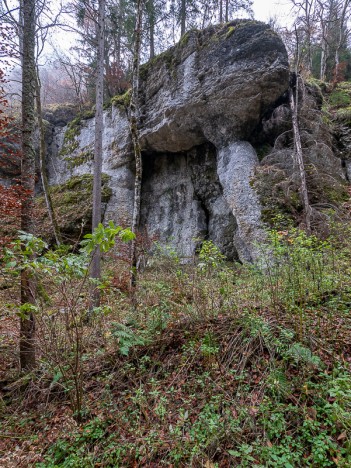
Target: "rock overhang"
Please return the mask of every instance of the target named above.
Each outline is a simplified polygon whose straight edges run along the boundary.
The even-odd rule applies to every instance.
[[[203,31],[191,31],[175,46],[141,67],[140,97],[142,118],[141,131],[142,146],[149,150],[174,152],[186,150],[210,140],[216,147],[224,146],[234,140],[248,140],[264,114],[287,89],[289,84],[289,67],[287,54],[284,45],[278,35],[264,23],[248,20],[238,20],[227,24],[209,28]]]
[[[178,248],[186,248],[185,255],[191,255],[196,245],[194,238],[209,238],[215,241],[230,258],[238,257],[244,261],[257,259],[257,245],[264,237],[260,203],[251,181],[258,163],[257,156],[249,141],[262,120],[289,87],[289,70],[287,54],[280,38],[266,25],[256,21],[241,20],[199,31],[191,31],[182,38],[180,43],[141,67],[139,96],[140,106],[140,140],[145,166],[144,187],[142,193],[142,226],[164,242],[171,242]],[[105,217],[128,226],[133,210],[133,154],[124,99],[104,113],[103,151],[103,171],[109,176],[112,194],[105,211]],[[71,158],[77,157],[91,145],[94,139],[94,120],[83,123],[77,139],[77,148]],[[75,165],[64,179],[92,171],[92,161]],[[64,172],[65,162],[55,157],[49,167],[52,181],[58,179],[56,174]],[[63,137],[60,132],[51,146],[55,155],[60,152],[55,146],[62,144]]]

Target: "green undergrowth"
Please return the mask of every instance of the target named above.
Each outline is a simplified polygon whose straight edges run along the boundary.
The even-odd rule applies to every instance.
[[[333,90],[326,96],[327,104],[331,113],[332,113],[334,121],[342,123],[349,125],[351,121],[351,82],[341,82],[337,83]]]
[[[216,330],[216,324],[213,324],[212,340],[217,339],[218,348],[207,347],[208,334],[199,334],[195,342],[186,337],[180,350],[176,347],[176,360],[168,355],[146,353],[140,356],[137,365],[130,361],[123,364],[118,375],[133,387],[123,390],[111,378],[94,382],[96,386],[102,387],[106,406],[97,408],[99,415],[68,436],[60,439],[49,449],[38,467],[71,466],[92,466],[145,466],[153,462],[158,466],[203,466],[210,461],[213,466],[262,466],[283,467],[306,466],[349,466],[351,455],[349,444],[350,427],[351,394],[350,373],[336,368],[329,375],[303,364],[305,375],[296,376],[296,362],[290,357],[285,359],[284,364],[273,365],[267,354],[250,361],[239,373],[236,363],[220,360],[219,345],[230,344],[229,340],[223,342],[223,329]],[[240,337],[253,343],[256,331],[247,326],[249,333]],[[236,334],[229,330],[228,338],[236,338]],[[166,363],[168,368],[163,372],[158,369]],[[264,373],[256,371],[267,365]],[[176,374],[181,382],[173,380]],[[138,385],[131,385],[136,380]]]
[[[155,244],[152,255],[144,259],[147,266],[139,275],[136,289],[131,292],[128,287],[128,266],[123,262],[128,256],[121,245],[107,254],[101,285],[102,306],[94,311],[90,324],[85,323],[87,286],[79,287],[79,257],[60,253],[64,274],[58,267],[55,279],[50,277],[50,263],[39,276],[51,301],[38,303],[38,324],[50,352],[41,352],[40,365],[32,381],[25,383],[14,380],[4,398],[2,413],[7,422],[5,433],[30,440],[29,448],[20,440],[15,440],[24,454],[30,452],[35,467],[79,467],[174,466],[242,467],[351,466],[351,335],[350,310],[351,306],[349,228],[336,226],[330,238],[322,240],[298,230],[271,231],[267,245],[261,247],[261,265],[228,264],[212,242],[204,241],[194,264],[183,265],[174,249]],[[66,368],[74,351],[81,361],[82,403],[80,424],[76,423],[70,396],[76,381]],[[76,297],[80,298],[76,303],[75,322],[67,321],[61,311]],[[77,323],[81,339],[78,353],[69,338]],[[65,281],[59,283],[57,298],[53,292],[63,274]],[[60,367],[53,357],[58,349],[60,353]],[[55,342],[48,330],[55,330]],[[57,257],[45,253],[51,261]]]

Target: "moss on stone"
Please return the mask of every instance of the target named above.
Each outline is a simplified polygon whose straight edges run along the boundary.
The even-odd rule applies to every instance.
[[[198,34],[199,30],[194,28],[186,32],[181,38],[179,42],[179,46],[181,47],[185,47],[188,43],[191,36],[191,35],[196,34]]]
[[[181,63],[181,58],[183,49],[188,45],[191,36],[200,34],[200,30],[195,29],[191,29],[184,34],[176,45],[157,55],[146,63],[141,66],[139,73],[141,80],[146,80],[150,69],[158,64],[164,63],[167,68],[171,74],[174,74],[177,66]]]
[[[348,106],[348,107],[337,109],[334,115],[334,119],[339,122],[345,124],[349,126],[351,125],[351,106]]]
[[[48,121],[52,124],[55,125],[59,124],[60,125],[66,124],[74,119],[79,111],[77,104],[67,103],[62,103],[60,104],[52,104],[46,105],[43,109],[43,118]]]
[[[51,187],[51,195],[57,218],[61,231],[65,241],[74,242],[78,240],[79,236],[91,230],[92,204],[93,176],[89,174],[85,174],[81,176],[74,176],[65,183]],[[48,215],[44,197],[45,196],[41,195],[36,198],[36,208],[37,234],[48,241],[53,241],[52,229]],[[110,177],[106,174],[102,174],[102,203],[107,203],[113,193],[108,184]]]
[[[233,34],[236,28],[233,26],[229,26],[225,37],[228,38]]]
[[[72,168],[78,167],[94,159],[94,151],[91,149],[87,149],[89,150],[81,151],[78,155],[74,156],[69,156],[65,157],[69,169],[74,169]]]
[[[253,184],[262,204],[262,221],[271,227],[283,228],[289,224],[293,224],[296,220],[296,215],[302,208],[299,195],[298,196],[297,187],[287,181],[287,175],[284,171],[273,165],[274,166],[258,166]],[[277,220],[281,221],[277,225]]]
[[[211,43],[225,40],[232,36],[234,32],[249,25],[262,24],[256,20],[240,19],[225,24],[211,27],[205,30],[191,29],[185,33],[177,44],[164,52],[156,56],[148,62],[142,65],[139,72],[141,80],[146,80],[151,68],[158,65],[164,64],[172,75],[176,74],[177,67],[186,57],[184,54],[184,50],[189,44],[190,38],[194,37],[193,45],[189,46],[189,55],[196,50],[200,50],[209,46]]]
[[[340,205],[348,201],[349,201],[349,194],[347,189],[347,185],[342,183],[338,183],[338,184],[331,185],[326,187],[324,187],[324,194],[328,201],[339,206]]]
[[[90,119],[95,117],[95,110],[93,109],[88,109],[90,110],[86,110],[80,113],[79,116],[81,120],[85,120]]]
[[[111,100],[111,103],[113,106],[125,108],[129,106],[130,105],[131,97],[131,89],[129,89],[123,94],[114,96]]]
[[[67,127],[64,137],[63,145],[60,151],[59,156],[66,156],[71,154],[79,147],[79,143],[76,138],[80,134],[81,130],[81,118],[82,117],[78,116],[70,122]]]
[[[146,80],[149,72],[150,68],[160,63],[164,63],[168,70],[173,73],[176,67],[180,62],[179,58],[177,58],[178,54],[175,46],[156,56],[148,62],[140,67],[140,77],[142,80]]]

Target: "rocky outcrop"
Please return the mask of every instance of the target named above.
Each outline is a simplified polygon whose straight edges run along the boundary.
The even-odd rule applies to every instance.
[[[230,258],[238,257],[242,260],[253,260],[257,255],[255,244],[263,239],[260,203],[251,180],[258,161],[255,151],[249,142],[265,115],[269,114],[282,94],[288,89],[289,71],[286,51],[280,39],[266,24],[242,20],[201,31],[191,31],[184,36],[179,44],[141,67],[140,103],[141,107],[141,126],[140,131],[144,165],[144,175],[142,199],[142,224],[163,242],[170,242],[187,255],[191,255],[199,239],[212,238]],[[103,170],[109,177],[112,194],[105,210],[105,219],[112,218],[118,223],[129,224],[132,210],[134,170],[128,122],[124,106],[119,104],[104,112]],[[94,129],[94,119],[78,121],[62,129],[54,128],[50,144],[49,175],[52,184],[62,184],[70,177],[91,172]]]
[[[347,129],[338,122],[331,105],[329,92],[323,91],[315,79],[303,84],[301,79],[298,93],[299,111],[299,123],[308,191],[309,201],[313,209],[312,220],[312,228],[315,234],[325,236],[329,234],[330,220],[334,218],[332,212],[337,212],[338,223],[347,214],[342,206],[349,198],[347,183],[347,159],[351,153],[346,149]],[[289,104],[282,102],[271,115],[263,120],[260,131],[255,135],[255,145],[260,151],[260,165],[256,168],[254,185],[263,206],[262,218],[268,226],[285,230],[293,225],[304,227],[305,218],[300,193],[301,182],[294,160],[294,143]]]

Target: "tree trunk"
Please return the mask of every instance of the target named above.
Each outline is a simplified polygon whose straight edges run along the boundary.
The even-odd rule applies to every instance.
[[[121,0],[119,4],[118,23],[118,27],[116,41],[116,59],[119,70],[121,67],[121,40],[122,34],[123,18],[121,10],[121,2],[122,4]]]
[[[154,58],[155,54],[155,7],[154,0],[147,0],[146,5],[146,10],[148,23],[149,33],[149,59],[150,59]]]
[[[219,23],[222,23],[223,21],[223,0],[219,0]]]
[[[142,19],[142,0],[138,0],[137,5],[137,12],[134,49],[133,64],[132,90],[130,106],[130,128],[134,151],[135,161],[135,175],[134,198],[134,203],[132,223],[131,231],[135,234],[139,226],[140,220],[141,191],[142,177],[142,161],[140,144],[139,139],[139,104],[138,100],[139,80],[140,53],[141,47]],[[136,248],[136,240],[134,239],[131,246],[131,287],[135,286],[136,280],[137,255]]]
[[[326,77],[326,73],[328,54],[328,47],[327,42],[323,39],[322,38],[321,51],[321,55],[320,74],[320,80],[325,81]]]
[[[225,22],[227,23],[229,20],[229,0],[226,0],[225,3]]]
[[[23,2],[23,41],[22,45],[23,49],[22,62],[22,151],[21,174],[21,183],[24,194],[21,210],[21,230],[30,233],[34,234],[34,204],[35,182],[35,161],[34,138],[35,120],[34,111],[36,80],[35,51],[35,26],[36,22],[35,13],[35,0],[27,0]],[[35,318],[33,312],[28,312],[25,316],[20,319],[20,364],[22,370],[28,370],[34,368],[36,363],[35,350]],[[29,274],[27,270],[21,271],[21,304],[35,304],[35,281]]]
[[[295,102],[293,92],[290,86],[289,91],[289,100],[292,118],[295,152],[294,150],[295,163],[299,169],[300,181],[301,184],[300,189],[300,193],[305,213],[306,231],[309,235],[311,232],[311,217],[312,211],[309,202],[307,187],[306,176],[304,166],[303,155],[300,134],[298,122],[298,108]],[[296,85],[298,91],[298,76]]]
[[[344,0],[343,6],[339,22],[339,28],[338,41],[336,46],[335,55],[335,63],[334,80],[337,81],[342,77],[339,77],[340,57],[340,51],[345,38],[344,35],[344,31],[347,9],[349,8],[350,4],[350,0]]]
[[[153,13],[150,19],[150,59],[154,58],[155,54],[155,42],[154,35],[155,31],[154,18]]]
[[[46,155],[45,132],[42,116],[41,97],[41,89],[39,73],[37,68],[36,77],[36,95],[37,117],[38,123],[40,144],[39,147],[39,159],[40,171],[44,195],[52,228],[56,243],[59,246],[61,243],[61,239],[59,227],[56,218],[55,213],[52,202],[48,180],[47,174],[46,163]]]
[[[186,0],[181,0],[181,36],[183,36],[185,34],[186,30]]]
[[[104,63],[104,34],[105,12],[105,0],[99,0],[98,38],[98,46],[96,94],[95,130],[94,163],[93,198],[92,231],[96,228],[101,221],[101,190],[102,168],[102,144],[103,122],[103,97]],[[101,253],[98,246],[93,254],[91,266],[91,278],[99,280],[101,276]],[[92,307],[98,307],[100,303],[100,290],[93,284],[92,291],[92,299],[91,303]]]

